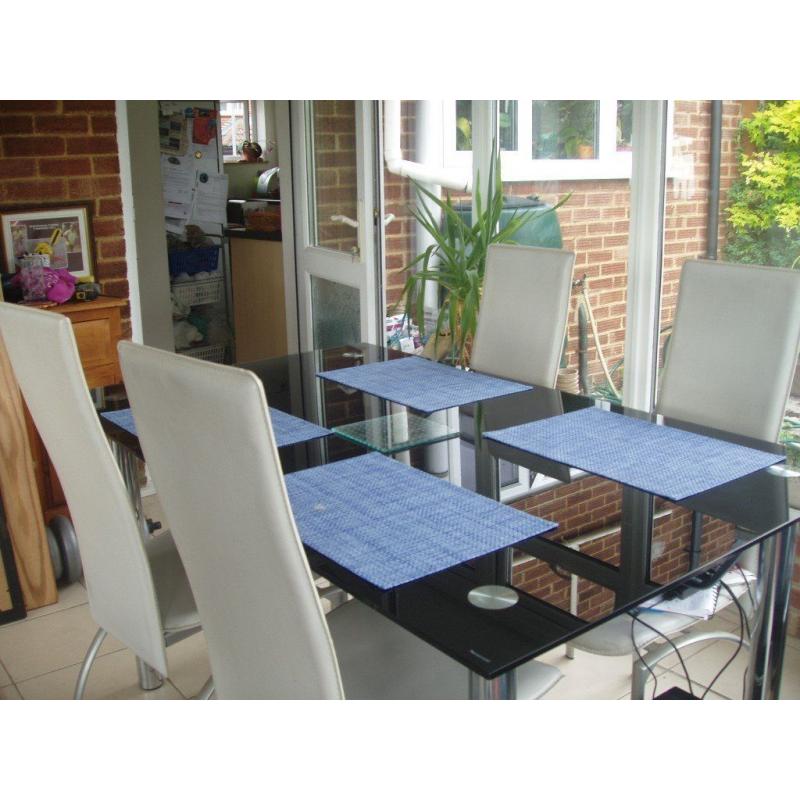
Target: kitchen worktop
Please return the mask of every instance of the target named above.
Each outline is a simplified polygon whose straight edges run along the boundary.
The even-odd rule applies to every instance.
[[[242,226],[227,226],[225,229],[225,235],[231,238],[256,239],[271,241],[282,241],[282,236],[281,231],[264,231],[248,229]]]

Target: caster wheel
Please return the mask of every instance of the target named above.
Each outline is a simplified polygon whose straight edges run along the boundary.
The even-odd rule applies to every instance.
[[[70,584],[76,582],[82,575],[82,567],[77,539],[71,521],[65,516],[56,516],[51,520],[50,525],[57,543],[63,566],[61,580],[63,584]]]
[[[54,576],[56,583],[60,581],[64,571],[64,566],[60,551],[55,535],[49,525],[45,529]]]

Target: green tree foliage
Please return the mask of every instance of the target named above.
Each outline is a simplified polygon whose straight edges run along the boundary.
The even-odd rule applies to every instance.
[[[724,256],[730,261],[790,267],[800,265],[800,101],[767,101],[752,117],[741,122],[740,133],[747,136],[753,147],[752,154],[741,150],[739,155],[740,175],[731,188],[727,213],[730,230]]]

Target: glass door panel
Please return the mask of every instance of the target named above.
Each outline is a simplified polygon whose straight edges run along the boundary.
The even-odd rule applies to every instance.
[[[374,119],[372,103],[365,101],[298,101],[292,104],[292,137],[294,160],[294,185],[298,215],[296,234],[298,316],[301,350],[378,341],[383,304],[378,294],[381,283],[381,270],[378,262],[374,219],[377,207],[374,196]]]

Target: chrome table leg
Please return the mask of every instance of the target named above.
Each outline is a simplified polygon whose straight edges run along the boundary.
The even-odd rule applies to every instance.
[[[515,670],[511,670],[507,673],[492,680],[485,679],[470,670],[469,677],[469,699],[474,700],[513,700],[517,697],[516,674]]]
[[[757,594],[759,599],[751,642],[750,661],[748,669],[745,694],[746,699],[777,699],[779,695],[787,627],[793,568],[796,525],[786,529],[762,542]]]

